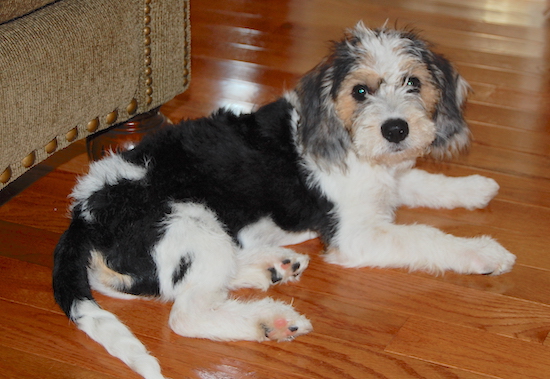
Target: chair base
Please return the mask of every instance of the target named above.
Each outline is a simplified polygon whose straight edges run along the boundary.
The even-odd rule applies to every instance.
[[[157,108],[148,112],[136,116],[125,122],[116,125],[90,136],[86,140],[87,150],[89,159],[95,161],[104,157],[112,152],[116,152],[133,149],[142,138],[147,134],[170,123],[170,122]]]

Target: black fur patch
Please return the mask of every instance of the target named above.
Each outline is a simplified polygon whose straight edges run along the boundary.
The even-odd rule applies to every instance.
[[[185,276],[191,265],[191,261],[188,255],[185,256],[180,259],[180,263],[174,272],[172,276],[172,281],[174,286],[178,284]]]

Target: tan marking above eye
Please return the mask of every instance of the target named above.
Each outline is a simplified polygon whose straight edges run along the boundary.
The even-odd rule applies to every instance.
[[[340,86],[340,90],[335,100],[335,108],[340,118],[343,122],[345,127],[350,131],[353,123],[353,116],[357,107],[361,101],[358,101],[353,95],[353,90],[356,86],[365,85],[368,89],[368,93],[372,94],[376,92],[384,81],[377,73],[370,69],[363,68],[350,73]]]

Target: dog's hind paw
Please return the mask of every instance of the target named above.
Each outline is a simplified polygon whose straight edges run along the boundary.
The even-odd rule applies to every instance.
[[[291,307],[283,314],[277,315],[270,320],[263,321],[260,325],[267,340],[272,340],[280,342],[283,341],[290,341],[300,335],[306,334],[313,330],[313,328],[309,320],[296,312]]]
[[[278,257],[271,268],[269,266],[267,270],[269,273],[272,284],[283,283],[289,281],[297,280],[307,267],[309,262],[309,257],[306,255],[299,254],[287,249],[281,249],[285,255]]]
[[[267,290],[272,284],[282,283],[297,280],[308,265],[309,259],[308,255],[299,254],[290,249],[277,247],[267,247],[263,248],[257,248],[241,251],[239,258],[241,263],[238,273],[229,286],[230,289],[245,288],[257,288]]]

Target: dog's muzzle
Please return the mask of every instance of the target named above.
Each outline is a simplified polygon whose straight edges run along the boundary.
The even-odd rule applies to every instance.
[[[408,124],[405,120],[401,119],[389,119],[382,124],[381,128],[381,132],[384,138],[388,141],[394,143],[398,143],[402,141],[407,137],[409,133],[409,129]]]

